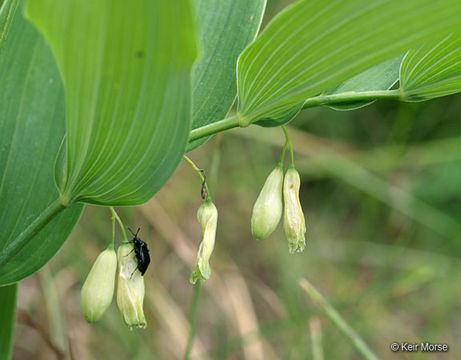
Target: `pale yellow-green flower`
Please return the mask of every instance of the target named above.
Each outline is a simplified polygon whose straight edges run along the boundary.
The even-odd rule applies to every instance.
[[[117,252],[119,268],[117,296],[117,304],[120,311],[126,324],[130,329],[135,328],[144,328],[147,326],[145,316],[143,310],[143,303],[145,291],[144,284],[144,278],[137,269],[137,261],[133,248],[133,244],[129,243],[122,243]]]
[[[282,196],[283,170],[280,163],[268,176],[262,189],[254,205],[251,221],[251,231],[254,238],[258,240],[266,239],[276,228],[282,215]]]
[[[196,266],[190,277],[190,283],[195,284],[197,280],[207,280],[210,276],[211,271],[209,264],[209,260],[213,251],[215,242],[218,214],[217,208],[210,200],[206,200],[200,207],[197,213],[197,218],[202,227],[202,240],[200,244],[197,256]]]
[[[294,167],[290,167],[287,171],[285,175],[283,187],[284,205],[284,229],[288,242],[290,253],[301,252],[304,250],[306,244],[305,237],[306,228],[304,216],[299,198],[300,178],[298,173]]]
[[[82,312],[86,320],[91,323],[100,320],[112,301],[114,290],[114,286],[117,263],[117,257],[112,245],[99,255],[93,265],[81,290],[81,304]]]

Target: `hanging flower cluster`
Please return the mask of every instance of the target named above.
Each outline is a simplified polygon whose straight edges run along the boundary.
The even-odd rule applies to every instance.
[[[292,146],[285,129],[286,143],[283,149],[281,160],[267,178],[265,183],[254,205],[251,221],[251,231],[254,238],[258,240],[266,239],[277,227],[282,215],[282,209],[284,210],[283,217],[283,227],[288,243],[290,253],[302,252],[306,245],[305,237],[306,229],[305,221],[303,211],[299,199],[300,179],[299,174],[295,168],[294,163]],[[286,147],[290,147],[291,161],[289,168],[283,177],[283,160],[285,153]],[[282,197],[284,205],[282,207]]]
[[[299,200],[300,178],[298,172],[294,167],[289,167],[284,177],[280,163],[271,173],[268,177],[254,205],[251,222],[251,229],[253,237],[258,240],[263,240],[273,233],[281,219],[283,207],[283,225],[285,234],[288,241],[289,249],[290,253],[302,252],[306,244],[305,237],[306,229],[303,211]],[[284,201],[284,206],[282,206],[282,196]]]
[[[110,305],[113,299],[115,278],[118,265],[117,305],[128,328],[146,328],[146,321],[143,309],[143,303],[145,291],[144,284],[144,274],[150,261],[149,253],[146,244],[133,233],[134,239],[128,242],[121,220],[111,207],[113,217],[113,229],[112,244],[98,256],[83,286],[81,294],[81,302],[83,315],[88,322],[95,322],[99,320]],[[260,193],[254,205],[251,220],[251,233],[256,240],[263,240],[270,236],[276,229],[283,215],[283,226],[290,253],[302,252],[306,245],[305,235],[306,231],[305,219],[299,198],[300,176],[294,166],[293,149],[285,128],[283,128],[286,138],[286,142],[282,152],[281,160],[268,176]],[[197,217],[202,229],[202,236],[197,255],[196,264],[190,276],[190,280],[192,284],[209,279],[211,273],[210,260],[215,244],[218,216],[218,211],[212,200],[203,171],[196,166],[188,157],[184,156],[185,160],[192,166],[202,180],[202,188],[201,192],[204,203],[198,208]],[[116,219],[119,223],[122,229],[125,241],[120,245],[116,254],[114,248],[115,226]],[[283,163],[285,152],[289,146],[291,156],[291,163],[284,175]]]
[[[144,273],[150,261],[146,244],[135,235],[132,241],[128,241],[124,229],[123,232],[125,240],[118,248],[117,255],[114,249],[114,222],[113,225],[113,240],[111,245],[99,255],[92,267],[82,288],[81,295],[81,304],[82,312],[86,320],[91,323],[99,321],[112,302],[118,261],[117,296],[117,304],[125,323],[130,329],[137,328],[144,328],[147,326],[145,316],[143,310],[144,290]],[[116,217],[120,220],[111,207],[113,214],[113,223]],[[144,256],[139,254],[144,253]]]
[[[293,148],[286,130],[282,125],[286,140],[282,153],[281,160],[268,176],[260,193],[254,205],[251,220],[251,232],[253,237],[258,240],[263,240],[270,236],[276,229],[283,215],[283,226],[290,253],[302,252],[306,245],[305,235],[306,231],[305,220],[299,197],[300,181],[300,176],[294,165]],[[183,157],[194,169],[202,180],[202,196],[205,201],[198,210],[197,217],[202,227],[202,239],[198,251],[196,265],[190,277],[190,282],[194,284],[201,280],[207,280],[210,276],[210,267],[209,262],[215,243],[218,212],[212,201],[203,173],[187,156]],[[284,175],[283,164],[286,148],[290,148],[291,161],[288,169]]]

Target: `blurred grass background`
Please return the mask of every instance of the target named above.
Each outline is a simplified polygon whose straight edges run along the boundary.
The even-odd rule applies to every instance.
[[[212,276],[203,286],[196,339],[192,352],[193,359],[313,359],[311,332],[321,336],[324,359],[361,359],[351,343],[298,286],[301,278],[308,279],[382,359],[461,359],[461,243],[461,99],[459,95],[415,104],[381,101],[362,109],[350,112],[338,112],[324,107],[301,112],[288,128],[294,145],[296,165],[302,176],[301,200],[307,220],[307,248],[303,254],[290,255],[281,225],[269,239],[258,243],[250,237],[250,221],[252,206],[267,176],[278,160],[284,139],[280,129],[249,128],[232,130],[215,137],[189,155],[206,173],[219,214],[216,246],[211,260]],[[114,302],[100,323],[88,326],[80,313],[80,289],[94,260],[110,241],[111,223],[108,208],[88,206],[70,238],[48,266],[20,283],[14,359],[64,359],[61,349],[67,348],[72,359],[179,359],[183,356],[189,329],[188,319],[193,287],[188,282],[201,236],[195,213],[200,205],[200,181],[190,167],[183,163],[166,185],[149,203],[137,208],[118,208],[119,213],[127,226],[141,226],[141,238],[149,244],[152,262],[146,274],[145,310],[148,323],[147,330],[128,331]],[[388,347],[394,341],[448,343],[450,348],[449,354],[392,353]],[[283,1],[268,3],[268,18],[285,6]]]

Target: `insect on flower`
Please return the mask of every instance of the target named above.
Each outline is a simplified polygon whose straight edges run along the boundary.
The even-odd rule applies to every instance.
[[[146,328],[146,321],[143,309],[143,302],[145,293],[144,278],[140,272],[137,272],[138,268],[138,262],[135,255],[129,255],[135,250],[131,241],[122,243],[117,250],[118,265],[119,271],[118,275],[117,298],[117,305],[127,326],[131,329],[136,328]]]
[[[132,242],[134,246],[133,250],[134,250],[137,261],[137,270],[139,270],[142,276],[143,276],[147,269],[150,263],[150,257],[148,248],[146,243],[137,236],[140,230],[138,227],[136,234],[129,228],[128,229],[132,233],[133,237]]]

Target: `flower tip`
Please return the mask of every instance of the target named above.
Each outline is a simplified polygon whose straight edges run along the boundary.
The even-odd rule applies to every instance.
[[[146,322],[142,322],[138,324],[134,324],[128,325],[129,330],[132,331],[135,329],[143,329],[147,328],[147,324]]]
[[[192,285],[195,285],[197,281],[201,280],[202,278],[201,274],[196,270],[198,269],[194,269],[194,270],[191,274],[189,280]]]
[[[208,262],[201,264],[197,264],[194,269],[190,276],[190,283],[194,285],[197,281],[201,280],[205,281],[208,280],[211,274],[211,270],[209,266]]]
[[[260,241],[265,240],[271,233],[270,228],[268,232],[263,230],[263,226],[260,225],[262,224],[258,224],[255,218],[255,216],[252,217],[251,226],[251,232],[252,236],[255,240]]]
[[[306,246],[306,242],[304,238],[301,240],[297,240],[293,242],[289,242],[289,253],[292,254],[299,253],[303,252]]]
[[[96,317],[92,315],[86,314],[84,314],[84,317],[86,321],[87,322],[91,324],[98,322],[100,320],[101,316]]]
[[[252,236],[255,240],[260,241],[265,240],[265,236],[264,238],[262,235],[255,233],[252,229]]]

